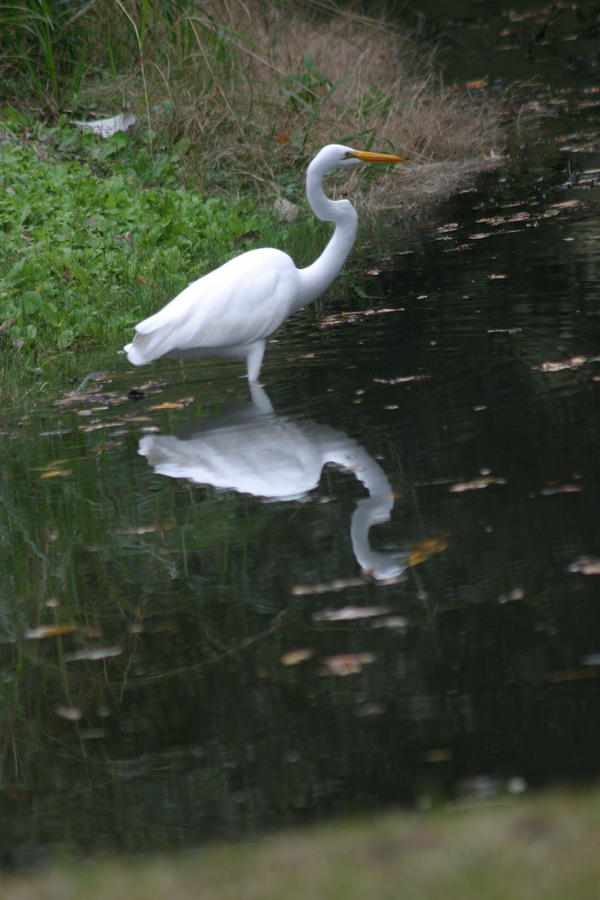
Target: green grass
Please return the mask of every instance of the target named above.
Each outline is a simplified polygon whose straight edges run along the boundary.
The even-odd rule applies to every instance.
[[[67,126],[57,129],[37,129],[37,136],[26,141],[4,140],[0,145],[0,174],[4,188],[0,196],[0,319],[5,369],[16,356],[30,366],[41,364],[71,348],[80,349],[85,346],[113,346],[116,351],[129,338],[134,322],[162,305],[189,282],[235,254],[269,237],[277,242],[273,217],[254,211],[249,201],[206,196],[183,184],[177,173],[182,161],[176,147],[151,159],[127,134],[120,133],[106,141],[76,133]]]
[[[564,900],[566,896],[592,900],[598,896],[598,858],[600,795],[596,792],[561,792],[497,802],[483,807],[446,809],[424,813],[402,812],[265,837],[240,844],[214,845],[183,854],[142,859],[65,864],[28,876],[0,879],[0,895],[16,900],[69,900],[80,897],[136,900],[168,897],[174,900],[192,897],[202,900],[304,900],[309,897],[315,900],[459,900]]]

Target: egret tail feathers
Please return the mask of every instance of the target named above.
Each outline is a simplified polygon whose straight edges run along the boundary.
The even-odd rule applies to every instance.
[[[126,345],[124,349],[127,355],[129,362],[137,366],[144,365],[164,355],[174,349],[172,342],[170,333],[163,330],[144,333],[137,331],[132,342]]]

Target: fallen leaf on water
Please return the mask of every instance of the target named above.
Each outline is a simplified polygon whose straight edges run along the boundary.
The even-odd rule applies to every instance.
[[[307,648],[304,648],[287,652],[281,658],[282,664],[286,666],[293,666],[308,660],[313,656],[313,651]]]
[[[377,606],[366,606],[362,607],[356,606],[348,606],[336,609],[327,609],[313,614],[314,621],[326,621],[331,622],[356,620],[370,618],[385,615],[391,611],[387,607]]]
[[[136,535],[141,535],[151,533],[162,532],[170,530],[176,527],[171,523],[154,523],[154,524],[135,526],[119,529],[117,529],[117,533],[121,534]]]
[[[447,550],[448,544],[445,536],[441,537],[433,537],[424,539],[416,544],[409,556],[408,561],[408,566],[415,566],[425,561],[432,555]]]
[[[532,367],[534,371],[539,371],[547,373],[552,373],[560,371],[576,369],[584,365],[587,361],[586,357],[579,356],[561,361],[550,361],[544,362],[537,366]]]
[[[89,648],[65,654],[64,658],[66,662],[85,660],[102,660],[120,655],[123,651],[122,647],[118,646],[107,647]]]
[[[60,477],[66,477],[72,475],[72,469],[53,469],[40,474],[40,480],[45,480]]]
[[[403,307],[397,308],[373,308],[364,310],[348,311],[343,311],[338,314],[333,314],[326,317],[318,323],[319,327],[328,327],[334,325],[338,325],[344,322],[352,323],[359,318],[405,311]]]
[[[427,375],[420,375],[416,374],[414,375],[400,376],[389,379],[379,378],[374,378],[373,382],[382,384],[393,385],[411,382],[417,382],[429,380],[431,376]]]
[[[581,200],[577,199],[568,200],[551,204],[551,207],[555,209],[566,209],[573,208],[581,204]]]
[[[296,585],[292,588],[291,592],[293,596],[302,596],[314,594],[319,594],[331,592],[337,592],[350,587],[364,586],[366,580],[361,577],[353,577],[345,579],[335,579],[330,582],[323,583],[305,584]]]
[[[522,327],[514,327],[512,328],[495,328],[487,329],[487,334],[492,334],[513,335],[518,334],[522,332]]]
[[[472,249],[472,245],[468,243],[464,243],[454,247],[448,248],[444,251],[445,253],[454,252],[464,252]]]
[[[97,453],[102,452],[106,452],[123,446],[123,441],[113,441],[100,444],[92,448],[92,451]]]
[[[41,625],[27,629],[24,634],[25,639],[32,640],[38,640],[61,635],[70,634],[77,630],[77,626],[73,624],[50,624],[46,625]]]
[[[84,433],[91,433],[95,431],[110,428],[119,428],[126,424],[124,421],[109,421],[107,422],[98,422],[88,425],[81,425],[77,427]]]
[[[596,558],[585,556],[581,556],[575,560],[569,565],[568,570],[571,573],[577,573],[585,575],[600,575],[600,558]]]
[[[60,717],[70,721],[79,721],[82,717],[82,712],[79,708],[72,706],[66,706],[62,705],[56,708],[56,712]]]
[[[194,397],[189,397],[176,401],[165,401],[162,403],[148,407],[152,411],[158,411],[176,409],[181,409],[194,402]]]
[[[342,654],[328,657],[323,660],[323,668],[320,674],[344,677],[360,673],[365,665],[373,663],[376,660],[374,654],[367,652],[353,654]]]
[[[582,665],[589,666],[593,666],[600,667],[600,653],[591,653],[583,657],[581,661]]]
[[[376,619],[373,623],[373,628],[386,628],[392,630],[405,630],[408,626],[408,621],[404,616],[396,615],[391,615]]]
[[[600,677],[600,671],[593,667],[586,668],[572,668],[549,673],[548,680],[554,683],[570,682],[582,680],[587,680]]]
[[[66,393],[59,399],[53,401],[53,405],[62,408],[89,403],[97,405],[100,401],[105,404],[100,409],[105,409],[109,406],[121,405],[127,401],[126,395],[117,394],[116,392],[103,392],[101,386],[99,385],[83,391],[72,390]],[[91,414],[91,411],[83,410],[77,414]]]
[[[168,634],[173,636],[181,633],[181,627],[175,623],[171,623],[166,622],[162,623],[159,623],[153,626],[150,630],[155,634],[162,633]]]
[[[458,482],[450,486],[449,491],[455,493],[460,493],[464,492],[484,489],[494,484],[503,484],[505,483],[503,479],[498,479],[490,475],[482,475],[468,481]]]
[[[558,494],[565,494],[578,493],[582,491],[582,487],[577,484],[572,484],[557,485],[549,485],[539,490],[540,495],[546,496],[550,496]]]
[[[498,596],[498,603],[503,604],[511,602],[520,602],[524,600],[525,594],[523,587],[515,587],[509,591]]]

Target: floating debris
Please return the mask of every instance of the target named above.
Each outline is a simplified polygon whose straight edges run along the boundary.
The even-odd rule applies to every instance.
[[[152,523],[154,524],[134,526],[118,529],[116,533],[130,535],[141,535],[167,531],[171,530],[175,527],[173,523]]]
[[[117,656],[122,654],[123,650],[121,646],[106,647],[89,648],[65,654],[64,658],[66,662],[70,662],[84,660],[101,660]]]
[[[392,630],[404,630],[408,628],[409,622],[404,616],[398,615],[390,615],[382,618],[378,618],[373,621],[373,628],[386,628]]]
[[[338,314],[333,314],[328,316],[321,320],[318,324],[321,328],[337,325],[344,323],[352,323],[362,318],[367,317],[405,311],[404,307],[396,308],[371,308],[366,310],[348,311],[343,311]]]
[[[587,666],[600,667],[600,653],[592,653],[588,654],[582,658],[581,663],[582,665]]]
[[[341,654],[328,657],[323,660],[323,668],[319,674],[341,677],[346,677],[352,675],[359,674],[364,666],[375,662],[375,655],[369,652],[363,652],[355,654]]]
[[[515,587],[509,591],[498,596],[498,603],[503,604],[511,602],[519,602],[524,600],[525,594],[523,587]]]
[[[283,665],[288,667],[297,665],[308,660],[314,655],[312,650],[307,648],[303,648],[287,652],[280,658]]]
[[[195,402],[195,397],[187,397],[176,401],[166,401],[149,407],[149,411],[157,411],[182,409]]]
[[[553,683],[568,683],[576,681],[589,680],[600,677],[600,671],[595,667],[574,667],[549,673],[548,680]]]
[[[456,483],[450,486],[449,491],[453,493],[460,493],[470,491],[481,490],[489,487],[495,484],[506,484],[505,479],[497,478],[489,474],[483,474],[471,480]]]
[[[60,477],[67,477],[72,475],[72,469],[60,469],[52,469],[42,473],[40,476],[40,480],[47,480]]]
[[[543,496],[551,496],[559,494],[565,494],[580,493],[582,489],[581,485],[570,483],[559,485],[549,485],[539,490],[539,494]]]
[[[345,579],[335,579],[329,582],[295,585],[290,592],[294,596],[303,596],[315,594],[320,594],[345,590],[346,588],[364,586],[366,582],[364,578],[357,576]]]
[[[373,378],[373,382],[381,384],[392,385],[402,384],[412,382],[419,382],[428,380],[432,377],[429,375],[424,375],[414,374],[416,375],[398,376],[390,379],[380,378]]]
[[[566,360],[560,361],[550,361],[544,362],[537,366],[532,367],[534,371],[540,371],[546,373],[552,373],[567,370],[574,370],[579,368],[585,364],[588,360],[586,357],[581,356],[577,356]]]
[[[73,633],[77,630],[77,626],[73,624],[55,624],[41,625],[26,629],[24,635],[25,639],[30,640],[39,640]]]
[[[596,558],[585,556],[581,556],[571,563],[568,568],[568,572],[572,573],[576,573],[588,576],[589,575],[600,575],[600,558]]]
[[[56,714],[62,718],[66,719],[66,720],[75,722],[80,720],[83,716],[82,711],[78,707],[62,705],[56,708]]]
[[[328,609],[318,612],[313,615],[313,620],[319,622],[331,622],[348,621],[372,618],[385,615],[390,612],[389,608],[381,606],[367,606],[363,607],[355,606],[347,606],[337,609]]]

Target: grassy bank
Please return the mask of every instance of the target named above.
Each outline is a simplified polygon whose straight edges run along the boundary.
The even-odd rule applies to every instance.
[[[275,185],[285,192],[291,176],[321,144],[336,141],[399,151],[417,161],[481,165],[481,157],[501,144],[496,108],[480,89],[445,85],[436,65],[434,48],[402,26],[402,20],[392,22],[358,13],[359,5],[346,8],[328,0],[289,0],[279,3],[178,0],[102,0],[87,5],[27,0],[0,13],[7,49],[0,70],[2,103],[53,123],[62,114],[79,120],[124,112],[135,114],[150,154],[186,141],[188,166],[203,187],[216,185],[230,193],[246,183],[270,193]]]
[[[0,895],[16,900],[68,900],[79,897],[152,900],[159,897],[182,898],[289,900],[300,898],[359,900],[376,897],[380,900],[455,900],[504,900],[509,897],[563,900],[567,895],[587,900],[597,897],[600,793],[587,791],[555,793],[499,802],[486,807],[456,808],[424,813],[400,813],[297,831],[240,844],[214,845],[199,851],[153,859],[60,865],[34,875],[0,879]]]
[[[0,26],[6,51],[0,63],[0,172],[4,189],[0,198],[0,346],[4,389],[11,373],[47,375],[48,361],[102,346],[118,349],[129,338],[134,322],[160,306],[189,282],[235,254],[256,246],[273,245],[289,250],[301,266],[314,258],[330,232],[313,220],[304,203],[304,166],[322,144],[335,141],[402,153],[412,160],[401,172],[356,173],[341,182],[343,191],[356,199],[362,217],[369,211],[388,222],[410,208],[447,195],[472,174],[489,165],[502,142],[498,111],[481,90],[445,86],[436,68],[434,50],[395,25],[323,2],[238,3],[153,0],[58,4],[27,0],[0,8]],[[135,126],[104,141],[75,124],[123,112],[136,118]],[[304,206],[295,223],[283,225],[273,214],[274,201],[280,197]]]

